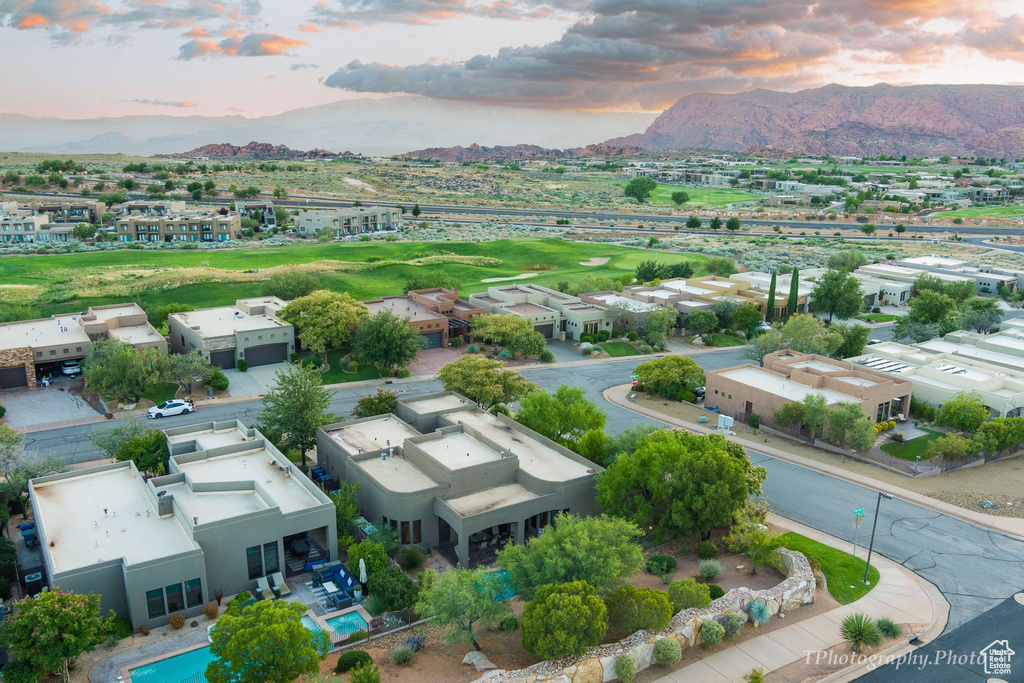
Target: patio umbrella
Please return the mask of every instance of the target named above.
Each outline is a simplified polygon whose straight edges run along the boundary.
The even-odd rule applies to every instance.
[[[365,560],[362,558],[360,558],[359,563],[359,580],[361,584],[367,584],[367,576]]]

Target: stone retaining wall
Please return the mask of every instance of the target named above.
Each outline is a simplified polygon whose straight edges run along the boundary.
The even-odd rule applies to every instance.
[[[675,638],[684,649],[700,645],[700,627],[704,620],[732,612],[739,612],[755,599],[763,599],[771,614],[786,613],[813,602],[816,589],[816,581],[806,557],[798,552],[780,548],[779,552],[786,571],[786,579],[768,590],[734,589],[712,602],[709,608],[684,610],[675,615],[666,630],[658,632],[639,631],[621,641],[592,648],[582,656],[545,661],[524,669],[513,671],[494,670],[486,673],[476,681],[504,681],[510,683],[601,683],[615,680],[614,663],[619,656],[628,655],[636,659],[638,672],[652,666],[655,643],[664,638]]]

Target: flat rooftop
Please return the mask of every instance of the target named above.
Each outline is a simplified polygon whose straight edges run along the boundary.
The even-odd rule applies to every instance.
[[[289,325],[273,317],[264,314],[250,315],[243,312],[235,306],[224,306],[171,314],[171,316],[190,328],[196,328],[199,335],[203,337],[215,337],[228,336],[240,332],[282,328]]]
[[[496,509],[514,505],[541,497],[519,485],[512,483],[487,489],[456,498],[449,499],[445,502],[458,514],[464,518],[484,513]]]
[[[837,378],[837,381],[844,382],[856,386],[866,387],[877,386],[879,383],[865,378],[853,376],[843,377]]]
[[[84,470],[74,477],[33,485],[36,500],[35,519],[42,529],[42,536],[54,545],[44,550],[50,554],[55,574],[121,558],[129,566],[189,551],[196,548],[175,516],[158,517],[155,505],[151,502],[141,478],[130,466],[102,471]]]
[[[498,460],[500,456],[498,452],[472,436],[463,432],[445,434],[440,438],[431,439],[417,443],[419,448],[450,470],[455,470]]]
[[[506,452],[518,457],[519,467],[528,473],[548,481],[565,481],[589,475],[589,466],[575,460],[513,428],[509,428],[496,417],[480,410],[458,412],[447,415],[446,418],[457,424],[464,424],[477,430],[481,435],[499,445],[506,448]]]
[[[680,292],[686,292],[691,294],[702,295],[710,294],[719,290],[714,290],[686,284],[684,281],[666,281],[661,283],[664,289]]]
[[[547,307],[527,302],[523,302],[504,306],[502,308],[511,313],[522,315],[532,315],[550,313],[555,313],[554,309],[547,308]]]
[[[195,441],[197,452],[241,443],[247,440],[247,435],[235,427],[224,429],[210,429],[168,436],[170,443],[174,444]]]
[[[25,347],[56,346],[62,344],[78,344],[90,342],[89,336],[82,330],[78,321],[82,314],[69,314],[46,319],[0,324],[0,349],[11,349]]]
[[[186,473],[193,482],[222,482],[253,481],[263,488],[284,514],[322,505],[315,495],[295,478],[287,475],[283,468],[291,463],[276,462],[281,459],[264,448],[255,449],[185,463],[177,462],[179,471]],[[272,460],[277,464],[271,465]]]
[[[382,485],[392,491],[405,493],[424,490],[438,486],[438,483],[413,464],[403,457],[392,456],[384,460],[378,457],[353,462],[357,466]]]
[[[843,371],[845,368],[833,365],[817,360],[810,360],[796,363],[788,366],[795,369],[815,369],[824,372],[834,372]],[[790,356],[782,356],[785,357],[792,357]]]
[[[946,353],[1017,368],[1022,367],[1024,360],[1020,355],[1004,353],[967,344],[961,344],[935,339],[915,345],[920,349],[937,353]]]
[[[407,438],[421,435],[420,434],[393,415],[383,415],[371,420],[356,423],[328,431],[328,436],[341,445],[344,450],[351,455],[357,454],[361,448],[364,453],[387,448],[389,440],[392,446],[401,446]]]
[[[808,395],[823,395],[829,405],[839,402],[851,402],[862,403],[859,398],[833,390],[811,387],[789,379],[775,375],[753,366],[745,366],[720,374],[722,376],[746,385],[760,389],[791,401],[801,401]]]
[[[476,300],[489,304],[498,304],[503,302],[495,298],[485,295],[476,297],[475,296]]]
[[[421,415],[435,413],[444,410],[463,407],[473,404],[465,399],[455,395],[450,394],[439,397],[434,397],[421,400],[412,399],[402,402],[405,406],[414,412]]]
[[[172,495],[190,517],[197,518],[199,524],[220,521],[258,512],[268,509],[268,504],[254,490],[240,491],[194,492],[185,482],[158,487]]]
[[[593,297],[596,299],[603,302],[608,305],[613,305],[621,307],[634,312],[647,312],[657,310],[661,307],[656,304],[648,303],[643,302],[616,294],[604,294]]]
[[[444,315],[431,311],[424,305],[410,298],[401,297],[387,298],[366,302],[370,316],[385,310],[390,311],[400,318],[408,317],[414,320],[447,319]]]
[[[145,314],[145,311],[132,302],[128,304],[120,305],[110,307],[94,308],[90,310],[91,314],[95,315],[96,320],[106,321],[112,318],[132,315]]]
[[[961,267],[970,265],[970,261],[952,258],[945,258],[937,256],[920,256],[918,257],[910,257],[899,259],[899,262],[905,264],[935,267]]]
[[[164,339],[147,324],[125,327],[119,327],[109,330],[109,336],[129,344],[136,344],[150,342],[156,342]]]

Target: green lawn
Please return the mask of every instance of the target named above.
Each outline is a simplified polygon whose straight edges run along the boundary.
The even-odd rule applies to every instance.
[[[723,334],[714,334],[710,336],[710,345],[719,348],[731,347],[744,345],[744,341],[735,337]]]
[[[621,341],[614,341],[600,344],[600,347],[613,357],[623,357],[627,356],[640,355],[640,352],[627,342]]]
[[[876,585],[879,579],[879,572],[873,565],[870,569],[868,576],[869,585],[862,584],[866,560],[792,532],[781,534],[783,547],[802,553],[809,558],[817,560],[826,579],[829,593],[841,604],[848,604],[862,597]]]
[[[374,366],[360,366],[358,372],[354,373],[347,372],[348,361],[343,359],[349,353],[349,349],[336,349],[328,352],[329,370],[321,376],[324,385],[378,379],[382,376]],[[320,366],[319,356],[311,356],[303,359],[302,364]]]
[[[689,207],[708,206],[723,207],[733,203],[757,200],[761,198],[746,191],[732,189],[666,185],[659,184],[648,201],[653,205],[678,206],[671,200],[671,193],[683,190],[690,196],[690,200],[680,208],[684,209]],[[605,182],[611,182],[625,187],[627,181],[614,179],[602,178]]]
[[[921,461],[928,458],[927,454],[928,444],[933,441],[946,435],[944,433],[926,429],[922,429],[928,434],[903,442],[905,443],[890,442],[886,443],[881,446],[881,450],[892,456],[909,461],[916,462],[920,456]]]
[[[1024,217],[1024,205],[1018,205],[1016,206],[1004,206],[974,207],[936,214],[932,217],[939,218],[959,217],[964,218],[1001,218],[1005,219],[1012,218]]]
[[[239,298],[260,295],[261,282],[232,282],[233,272],[326,260],[366,263],[373,260],[408,260],[434,252],[498,258],[502,263],[490,266],[450,262],[432,265],[392,264],[355,272],[335,270],[317,275],[329,290],[350,292],[356,299],[365,300],[384,295],[401,294],[404,282],[421,273],[442,268],[461,282],[460,292],[464,294],[483,291],[497,283],[486,283],[481,280],[536,272],[528,281],[549,286],[561,281],[577,281],[587,275],[616,278],[634,270],[639,261],[654,258],[667,263],[690,262],[698,275],[703,273],[704,255],[663,253],[597,243],[568,242],[557,239],[519,239],[488,242],[355,243],[225,251],[180,251],[154,252],[135,250],[40,256],[13,256],[0,258],[0,283],[37,286],[45,290],[37,299],[25,302],[34,307],[33,315],[45,316],[85,310],[89,306],[134,300],[147,309],[175,302],[187,302],[198,307],[229,305]],[[218,282],[201,281],[205,276],[186,270],[181,271],[181,286],[147,286],[147,277],[123,271],[167,266],[181,268],[206,267],[227,271]],[[124,293],[97,294],[94,276],[111,277],[111,270],[117,278],[125,277]],[[605,256],[609,261],[601,266],[581,266],[580,262]]]
[[[179,387],[177,383],[173,382],[167,382],[158,384],[142,394],[142,397],[151,401],[157,405],[163,402],[174,398]]]
[[[901,316],[886,314],[867,314],[856,317],[859,320],[875,323],[881,323],[890,322],[898,319]]]

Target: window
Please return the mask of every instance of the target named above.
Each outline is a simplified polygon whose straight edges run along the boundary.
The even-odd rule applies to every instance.
[[[409,534],[409,522],[403,521],[401,524],[401,541],[404,545],[410,543]]]
[[[78,353],[82,352],[82,347],[76,347],[76,352]]]
[[[266,574],[271,574],[280,571],[278,551],[278,543],[275,541],[270,543],[264,544],[264,562],[266,569]]]
[[[50,350],[50,354],[51,356],[55,356],[56,355],[56,351],[54,350]]]
[[[167,606],[168,612],[175,612],[183,610],[185,606],[184,602],[184,598],[182,590],[182,585],[179,583],[166,587]]]
[[[150,619],[158,618],[166,614],[164,604],[163,593],[163,589],[147,590],[146,597],[148,608],[148,614]]]
[[[412,524],[412,543],[421,543],[421,520],[415,520]]]
[[[256,579],[264,576],[261,548],[259,545],[253,547],[247,548],[246,553],[247,566],[249,579]]]
[[[187,606],[190,608],[200,606],[203,602],[201,584],[201,579],[197,578],[185,582],[185,593],[187,601]]]

